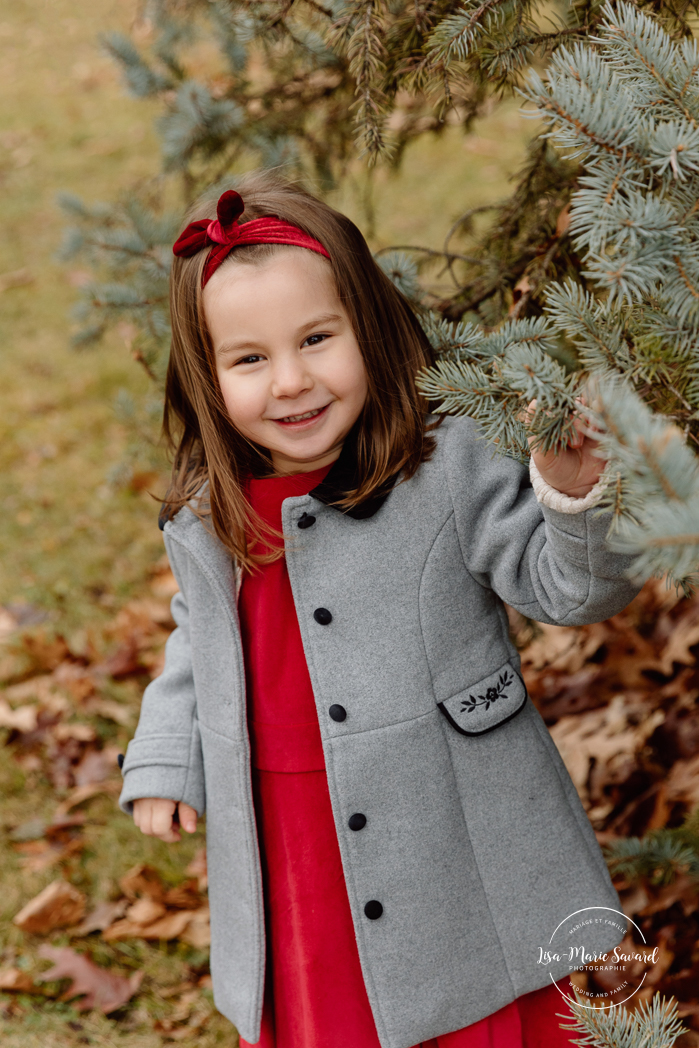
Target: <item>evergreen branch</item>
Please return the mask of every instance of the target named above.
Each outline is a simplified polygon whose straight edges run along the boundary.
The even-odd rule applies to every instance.
[[[644,158],[633,148],[631,134],[626,125],[622,124],[612,128],[608,138],[596,132],[589,121],[578,115],[552,95],[542,101],[542,94],[535,95],[533,85],[530,93],[522,92],[525,98],[538,104],[537,114],[552,122],[557,121],[563,127],[550,133],[566,143],[572,131],[581,152],[586,146],[594,151],[598,150],[625,163],[630,156],[641,168],[644,164]],[[588,99],[580,104],[580,109],[584,114],[591,103],[599,110],[608,105],[609,99],[605,98],[605,92],[601,91],[594,99]],[[532,74],[531,80],[536,83]]]
[[[624,876],[631,884],[645,881],[654,886],[671,884],[680,875],[685,873],[699,881],[699,807],[688,815],[681,826],[650,831],[641,839],[635,837],[613,841],[603,848],[605,858],[612,874]]]
[[[366,152],[372,160],[381,154],[386,155],[389,150],[383,132],[383,113],[385,105],[383,82],[386,71],[385,61],[386,51],[383,42],[386,25],[384,0],[352,0],[344,17],[334,25],[331,39],[345,44],[350,73],[355,81],[356,101],[352,107],[355,111],[357,127]]]
[[[617,378],[596,379],[592,387],[592,404],[585,410],[597,429],[600,453],[609,459],[608,471],[618,473],[619,487],[604,502],[615,506],[615,531],[611,539],[613,548],[637,555],[631,568],[636,577],[667,573],[678,584],[687,587],[699,580],[699,533],[696,526],[699,515],[699,459],[688,447],[683,433],[672,423],[653,415],[636,393]]]
[[[568,1006],[574,1017],[573,1023],[568,1025],[560,1024],[562,1029],[584,1034],[583,1039],[575,1042],[578,1046],[592,1046],[596,1048],[670,1048],[685,1029],[677,1015],[677,1002],[674,998],[667,1002],[655,995],[651,1002],[643,1001],[638,1010],[632,1013],[622,1008],[610,1008],[603,1005],[591,1007],[582,994],[574,986],[575,1002],[568,1000]],[[561,1018],[571,1018],[558,1012]]]
[[[484,45],[482,49],[482,63],[489,76],[499,78],[501,82],[516,70],[521,68],[537,54],[545,54],[569,37],[583,37],[589,32],[590,26],[586,24],[565,29],[559,29],[549,33],[532,33],[527,36],[505,40],[499,45]]]
[[[683,102],[694,72],[699,66],[699,53],[695,43],[693,59],[684,70],[678,69],[676,60],[677,52],[670,37],[661,26],[647,18],[635,8],[622,0],[615,7],[607,0],[602,12],[608,21],[597,41],[604,46],[605,55],[615,69],[620,78],[636,82],[641,72],[652,80],[663,97],[678,108],[685,120],[689,121],[695,128],[699,128],[699,122]],[[674,82],[679,74],[684,73],[683,86],[679,89]]]
[[[145,61],[130,39],[119,33],[113,32],[102,35],[101,42],[106,52],[119,63],[128,87],[133,95],[140,98],[152,96],[173,88],[174,84],[172,79],[163,75],[150,67]]]
[[[453,61],[465,61],[471,53],[475,41],[490,27],[490,23],[484,23],[484,17],[492,15],[493,10],[509,2],[507,0],[466,0],[463,12],[443,18],[427,40],[427,60],[447,67]]]

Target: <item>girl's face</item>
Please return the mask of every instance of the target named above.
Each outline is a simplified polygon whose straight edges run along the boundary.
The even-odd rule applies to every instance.
[[[366,369],[350,321],[337,295],[328,262],[310,250],[291,247],[278,252],[262,265],[227,263],[216,272],[204,289],[203,302],[207,324],[213,343],[218,378],[228,413],[238,432],[268,450],[277,472],[308,472],[335,461],[345,439],[361,412],[368,392]]]

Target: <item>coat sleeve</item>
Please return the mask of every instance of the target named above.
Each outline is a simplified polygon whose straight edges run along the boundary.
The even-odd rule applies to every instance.
[[[601,621],[621,611],[637,594],[641,586],[626,576],[633,557],[612,552],[604,542],[611,520],[610,513],[594,507],[577,512],[561,512],[537,500],[527,468],[515,460],[494,453],[492,445],[481,439],[479,427],[470,419],[458,419],[448,434],[446,453],[447,481],[453,503],[456,525],[465,565],[478,583],[493,590],[501,599],[531,619],[551,624],[576,625]]]
[[[166,642],[164,670],[161,675],[150,683],[144,693],[138,726],[134,737],[127,749],[123,766],[124,783],[119,803],[123,811],[132,814],[133,800],[145,797],[163,798],[188,803],[201,815],[205,807],[204,773],[197,713],[190,644],[188,606],[182,587],[171,602],[171,609],[176,628]],[[178,573],[173,551],[165,539],[170,562],[181,588],[183,582]]]

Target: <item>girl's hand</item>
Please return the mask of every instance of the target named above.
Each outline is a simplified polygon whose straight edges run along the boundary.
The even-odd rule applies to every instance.
[[[185,803],[159,798],[144,798],[133,801],[133,817],[136,825],[144,834],[157,837],[163,841],[169,843],[182,840],[179,829],[174,819],[175,812],[178,811],[179,823],[184,830],[189,833],[195,832],[197,825],[197,813],[195,809]]]
[[[576,432],[574,437],[567,446],[545,454],[532,448],[533,437],[528,437],[532,457],[536,466],[544,480],[552,487],[573,498],[582,498],[594,487],[605,465],[604,460],[593,454],[599,443],[588,435],[589,429],[585,420],[579,415],[572,421]],[[527,414],[533,414],[536,406],[536,399],[528,405]]]

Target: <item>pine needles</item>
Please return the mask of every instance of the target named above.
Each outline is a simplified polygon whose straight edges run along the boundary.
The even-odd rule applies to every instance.
[[[578,366],[573,376],[504,323],[497,330],[505,338],[497,356],[482,367],[477,340],[462,349],[461,331],[442,332],[440,348],[447,358],[422,378],[421,389],[445,411],[474,415],[500,451],[523,458],[531,435],[545,451],[565,441],[577,397],[586,393],[588,418],[600,431],[600,449],[609,457],[607,502],[614,508],[612,544],[636,555],[634,570],[639,577],[662,573],[686,589],[699,582],[699,229],[696,202],[699,192],[699,48],[693,40],[675,42],[662,27],[625,2],[604,6],[604,20],[593,38],[559,50],[553,57],[545,80],[532,71],[522,94],[548,126],[546,135],[569,159],[583,163],[570,207],[570,239],[581,261],[575,276],[543,287],[538,334],[545,351],[555,354],[556,334],[575,350]],[[537,397],[537,414],[529,420],[522,411],[527,397]]]
[[[629,1013],[620,1008],[609,1009],[601,1007],[592,1008],[584,1003],[584,998],[576,992],[576,1003],[569,1002],[568,1006],[575,1016],[572,1024],[560,1024],[563,1029],[583,1034],[582,1039],[571,1042],[583,1048],[588,1045],[592,1048],[670,1048],[685,1030],[677,1015],[677,1001],[666,1002],[665,998],[654,997],[651,1003],[643,1002],[635,1013]]]

